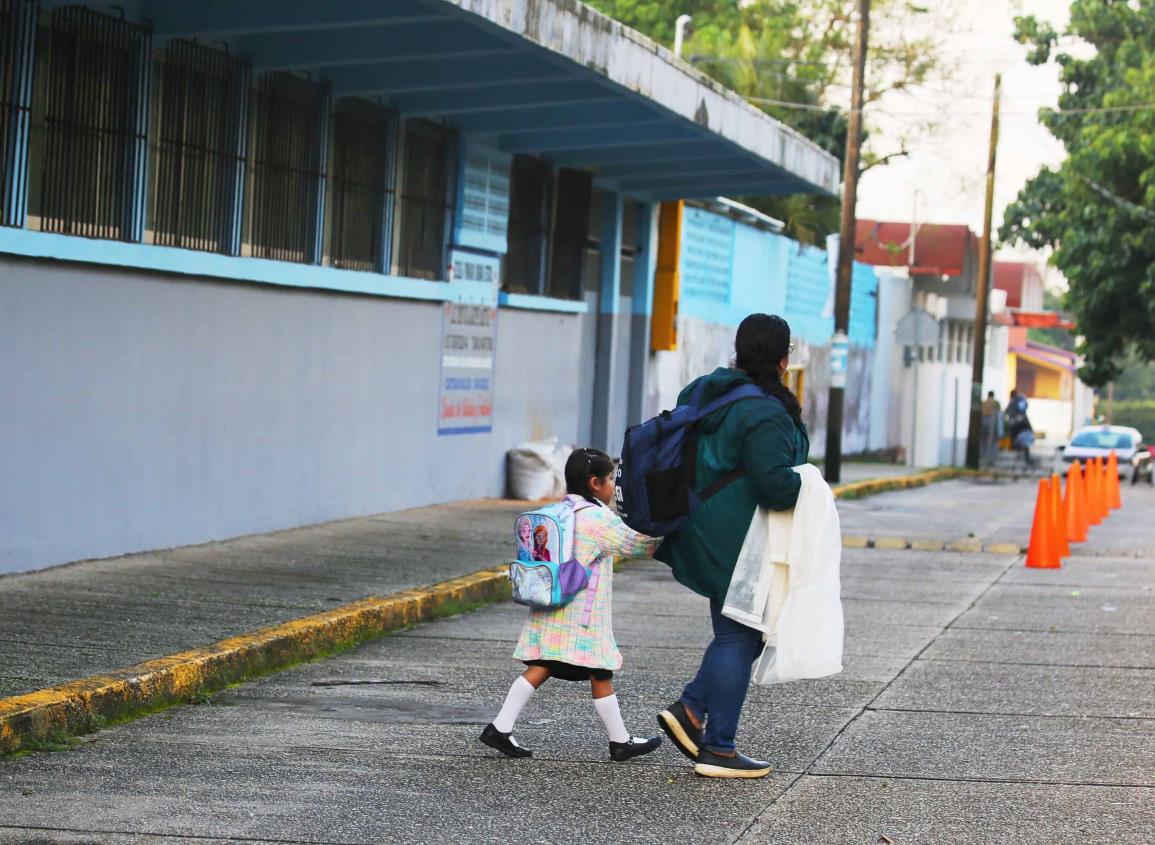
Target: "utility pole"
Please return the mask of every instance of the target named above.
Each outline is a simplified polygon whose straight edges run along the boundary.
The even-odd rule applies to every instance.
[[[828,405],[825,459],[825,478],[830,483],[837,483],[841,476],[844,399],[848,361],[848,337],[853,261],[855,252],[857,187],[859,178],[865,69],[869,27],[870,0],[857,0],[858,19],[854,53],[851,108],[844,160],[843,190],[834,309],[834,334],[831,341],[830,359],[831,377]]]
[[[970,417],[966,454],[967,468],[978,469],[980,465],[982,417],[982,388],[985,364],[985,350],[988,319],[988,304],[992,265],[991,254],[991,236],[996,158],[999,132],[999,116],[1001,81],[1001,74],[996,74],[987,166],[983,232],[980,244],[978,276],[976,299],[974,356],[973,362]]]

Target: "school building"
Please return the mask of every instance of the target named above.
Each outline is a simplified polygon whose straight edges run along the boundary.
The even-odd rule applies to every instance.
[[[81,6],[53,0],[0,0],[0,572],[198,542],[437,502],[502,494],[506,450],[544,435],[617,450],[626,426],[668,403],[680,379],[725,356],[737,320],[750,310],[783,311],[818,361],[828,334],[826,258],[771,233],[772,224],[718,196],[838,192],[837,160],[655,44],[573,0],[197,0],[136,0]],[[873,342],[875,300],[856,298],[854,336]]]

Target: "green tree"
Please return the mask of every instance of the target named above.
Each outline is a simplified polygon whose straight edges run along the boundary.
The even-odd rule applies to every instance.
[[[854,33],[853,4],[837,0],[696,0],[589,0],[596,8],[666,45],[673,43],[675,19],[681,14],[693,15],[693,29],[683,51],[683,57],[775,118],[792,127],[842,160],[848,127],[846,113],[832,102],[848,100]],[[865,97],[868,109],[888,94],[919,86],[943,67],[937,44],[950,27],[914,27],[911,18],[924,16],[927,10],[906,0],[873,0],[871,36]],[[781,197],[750,197],[744,201],[786,222],[788,234],[804,242],[816,242],[839,227],[839,198],[793,195]],[[898,148],[880,153],[867,146],[863,158],[864,171],[905,153],[905,143],[899,138]],[[870,136],[870,111],[865,111],[865,135]]]
[[[1072,3],[1070,24],[1064,36],[1036,18],[1016,18],[1017,38],[1033,48],[1029,59],[1038,65],[1055,57],[1063,86],[1058,109],[1041,111],[1039,120],[1066,148],[1068,157],[1057,169],[1043,168],[1021,191],[1015,203],[1006,209],[1000,239],[1053,250],[1051,261],[1065,274],[1070,286],[1064,301],[1078,323],[1086,362],[1079,375],[1086,383],[1099,387],[1116,378],[1131,353],[1139,363],[1155,360],[1155,53],[1155,3],[1118,0],[1076,0]]]

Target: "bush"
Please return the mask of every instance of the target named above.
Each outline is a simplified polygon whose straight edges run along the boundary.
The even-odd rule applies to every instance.
[[[1131,401],[1116,401],[1113,408],[1112,421],[1115,425],[1135,427],[1144,435],[1144,442],[1155,442],[1155,400],[1133,400]],[[1105,404],[1100,406],[1099,413],[1105,413]]]

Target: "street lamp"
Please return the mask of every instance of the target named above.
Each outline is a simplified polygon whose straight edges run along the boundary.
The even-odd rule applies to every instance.
[[[675,26],[675,38],[673,51],[676,56],[680,57],[683,49],[686,29],[693,17],[687,14],[682,14],[676,19]]]

